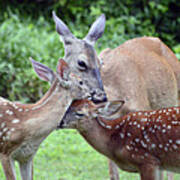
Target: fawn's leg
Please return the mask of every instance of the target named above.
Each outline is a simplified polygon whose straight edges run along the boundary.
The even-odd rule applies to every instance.
[[[20,169],[21,175],[22,180],[33,180],[33,159],[31,158],[30,157],[27,161],[23,162],[19,162]]]
[[[16,180],[16,176],[15,172],[14,163],[12,159],[8,156],[4,155],[1,154],[0,156],[2,165],[6,178],[6,180]]]
[[[142,165],[140,168],[140,172],[141,180],[161,180],[161,170],[160,172],[159,167],[153,164],[144,164],[146,165]]]
[[[109,160],[109,170],[110,180],[119,180],[119,174],[117,165],[113,162],[114,161]]]

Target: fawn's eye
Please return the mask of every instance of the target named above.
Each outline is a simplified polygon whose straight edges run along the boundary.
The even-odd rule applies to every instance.
[[[87,70],[87,66],[85,62],[81,60],[78,60],[78,68],[83,71]]]

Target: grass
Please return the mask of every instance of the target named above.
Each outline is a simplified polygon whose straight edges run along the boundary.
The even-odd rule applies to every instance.
[[[58,131],[54,131],[42,144],[34,160],[34,180],[109,180],[107,158],[102,155],[98,153],[86,143],[86,142],[76,131],[72,130],[62,130]],[[138,174],[133,173],[129,173],[119,170],[120,180],[138,180],[139,178]],[[2,169],[0,166],[0,179],[5,180]],[[17,180],[20,180],[20,176],[18,168],[16,168],[18,176],[17,175]],[[174,180],[180,180],[180,175],[176,174]]]

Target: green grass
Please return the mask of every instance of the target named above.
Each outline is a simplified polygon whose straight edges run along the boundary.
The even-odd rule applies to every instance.
[[[51,134],[43,143],[40,148],[34,160],[34,179],[37,180],[109,180],[107,158],[101,155],[91,148],[86,142],[76,131],[72,130],[62,130],[60,131],[56,131]],[[123,180],[139,180],[138,174],[130,173],[123,171],[119,171],[120,179]],[[0,179],[5,180],[2,169],[0,166]],[[174,180],[180,180],[180,175],[175,175]],[[19,170],[16,167],[18,176],[16,180],[20,180]]]

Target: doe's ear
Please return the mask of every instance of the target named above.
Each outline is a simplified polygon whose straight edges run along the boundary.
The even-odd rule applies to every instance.
[[[52,83],[55,77],[54,72],[48,67],[36,61],[30,57],[30,60],[35,71],[39,78],[45,81],[51,82]]]
[[[102,105],[99,105],[98,110],[98,115],[103,116],[111,116],[118,112],[122,107],[124,105],[125,101],[121,100],[116,100],[118,101],[114,101],[102,103]]]
[[[92,24],[90,29],[87,35],[84,39],[92,45],[94,46],[95,42],[101,37],[104,31],[105,27],[105,23],[106,19],[104,14],[102,14],[102,15],[98,17],[94,23]]]

